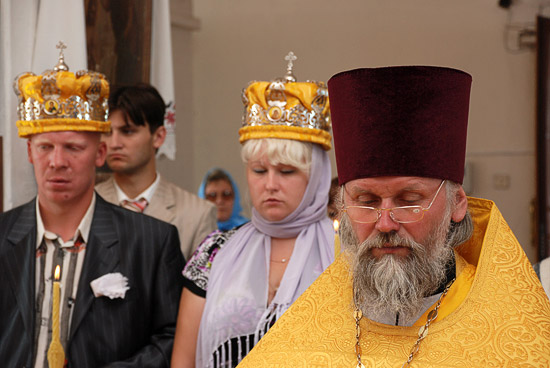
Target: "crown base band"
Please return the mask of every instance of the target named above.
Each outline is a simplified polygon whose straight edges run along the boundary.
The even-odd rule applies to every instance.
[[[306,128],[293,126],[275,125],[267,126],[249,126],[240,128],[239,131],[240,138],[239,140],[242,145],[246,140],[255,139],[271,138],[296,140],[300,141],[319,144],[327,151],[331,149],[331,135],[326,131],[318,129]]]
[[[72,118],[55,118],[53,119],[46,119],[26,121],[20,120],[16,122],[19,137],[25,138],[35,134],[63,131],[82,131],[104,133],[111,131],[109,122],[93,120],[83,120]]]

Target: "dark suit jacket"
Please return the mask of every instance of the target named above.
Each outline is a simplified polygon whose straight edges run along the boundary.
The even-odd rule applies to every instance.
[[[150,202],[144,212],[145,214],[172,224],[178,228],[181,251],[186,259],[190,258],[193,253],[200,243],[213,231],[217,229],[217,222],[216,217],[217,211],[215,205],[187,191],[168,181],[161,176],[157,187]],[[118,198],[113,175],[110,178],[96,186],[96,192],[102,196],[106,201],[114,204],[118,204]]]
[[[185,262],[180,252],[177,229],[172,225],[107,203],[98,195],[74,308],[66,355],[70,367],[84,368],[111,367],[168,367],[170,359],[182,284],[181,271]],[[35,200],[0,215],[0,366],[5,367],[32,367],[33,338],[35,310],[35,277],[36,223]],[[129,279],[129,288],[124,299],[95,298],[90,285],[90,281],[111,272],[120,272]]]

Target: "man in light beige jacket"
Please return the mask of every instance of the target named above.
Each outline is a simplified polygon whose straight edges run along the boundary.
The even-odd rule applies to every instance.
[[[166,130],[163,124],[165,109],[165,104],[157,90],[153,86],[143,85],[119,88],[111,93],[109,101],[111,132],[104,135],[103,139],[107,145],[107,164],[113,172],[112,177],[96,186],[97,193],[108,201],[173,224],[178,228],[182,253],[187,260],[201,241],[211,232],[217,228],[216,219],[216,209],[214,205],[164,179],[156,170],[156,152],[165,140]]]

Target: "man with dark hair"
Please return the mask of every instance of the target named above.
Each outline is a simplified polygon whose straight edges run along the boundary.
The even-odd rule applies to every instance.
[[[122,87],[112,92],[109,98],[109,117],[112,128],[111,132],[104,135],[104,141],[107,146],[107,164],[113,172],[112,177],[96,186],[97,192],[108,201],[171,223],[178,228],[183,256],[188,259],[201,241],[211,232],[216,229],[216,209],[214,205],[164,179],[156,170],[156,152],[164,142],[166,135],[166,130],[164,126],[165,103],[156,89],[150,85],[140,84],[135,86]]]
[[[336,74],[328,81],[336,158],[340,188],[340,238],[344,252],[288,310],[245,359],[239,367],[435,367],[550,367],[550,304],[526,256],[494,203],[487,200],[467,197],[461,185],[463,181],[471,76],[459,70],[440,67],[411,66],[353,70]]]
[[[106,149],[100,134],[110,130],[106,109],[109,86],[103,75],[94,72],[82,71],[75,74],[69,72],[61,57],[56,69],[45,71],[43,75],[25,73],[17,79],[15,86],[19,98],[17,127],[20,137],[27,138],[28,158],[33,166],[38,192],[37,197],[30,202],[0,215],[0,362],[3,367],[168,367],[172,349],[178,305],[182,287],[181,270],[184,264],[180,250],[177,229],[168,223],[132,212],[106,202],[94,192],[95,168],[104,164]]]

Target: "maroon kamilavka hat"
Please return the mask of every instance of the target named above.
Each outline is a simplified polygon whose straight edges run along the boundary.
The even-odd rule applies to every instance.
[[[472,79],[467,73],[451,68],[425,66],[402,66],[394,67],[357,69],[336,74],[328,82],[335,152],[340,185],[354,179],[385,176],[413,176],[446,179],[459,183],[463,182],[470,90]]]

